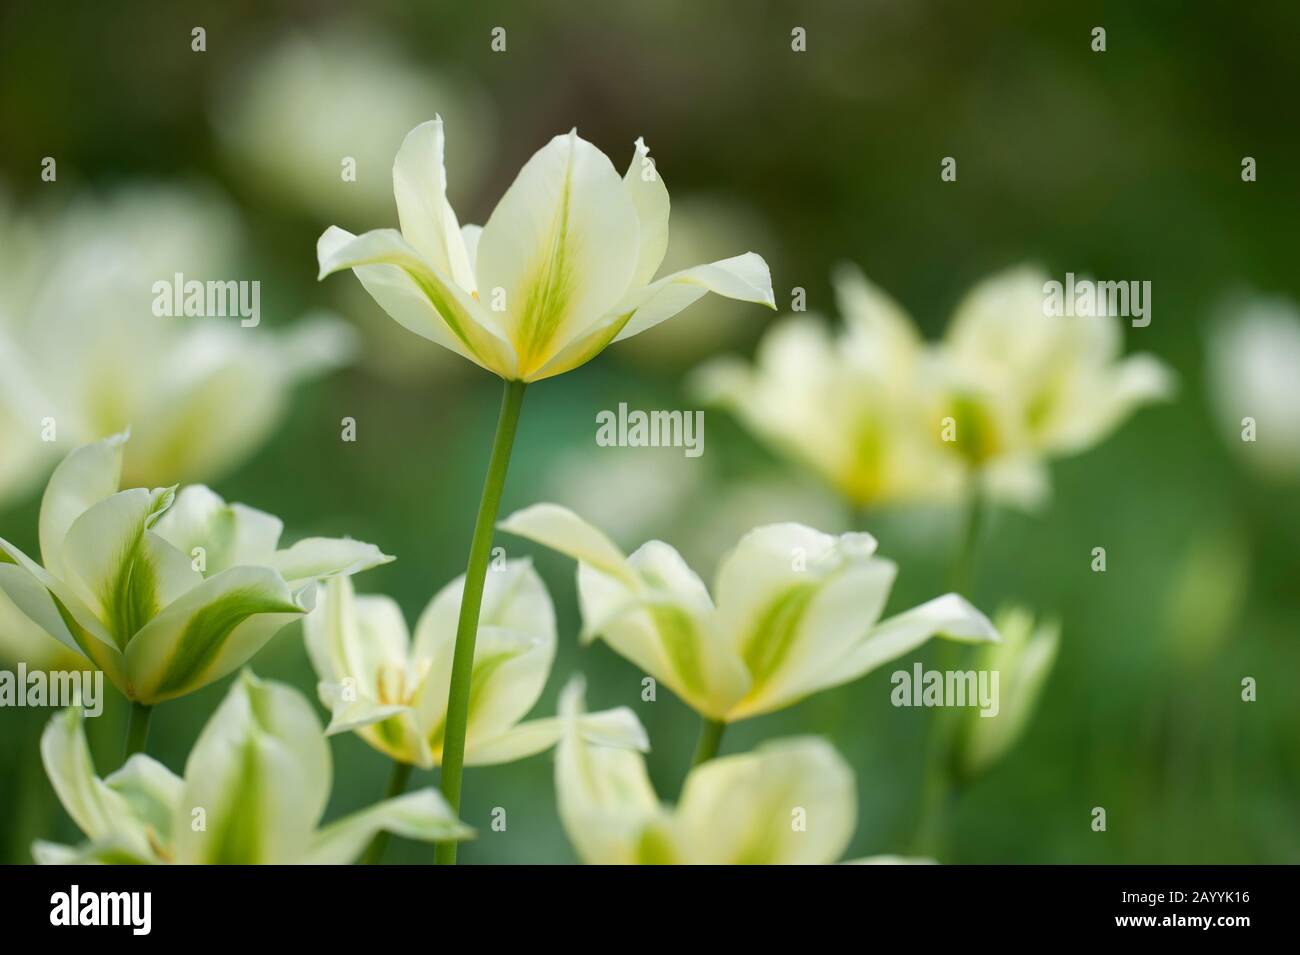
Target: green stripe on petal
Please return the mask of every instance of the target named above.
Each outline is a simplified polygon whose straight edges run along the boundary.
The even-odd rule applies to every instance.
[[[185,786],[172,821],[178,863],[294,863],[302,861],[312,842],[312,833],[328,799],[331,771],[329,750],[312,707],[297,691],[283,685],[261,681],[246,672],[232,686],[229,694],[205,727],[185,766]],[[202,827],[193,823],[201,817]]]
[[[307,610],[296,600],[283,580],[272,569],[253,567],[241,567],[229,569],[203,582],[169,605],[136,635],[127,648],[128,669],[133,698],[152,704],[187,693],[237,668],[288,622]]]

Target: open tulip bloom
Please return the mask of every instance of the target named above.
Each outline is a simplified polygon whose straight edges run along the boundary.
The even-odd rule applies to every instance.
[[[350,268],[381,307],[406,328],[469,359],[506,380],[535,381],[566,372],[590,360],[612,342],[631,337],[675,315],[710,291],[735,299],[775,306],[765,260],[752,252],[654,279],[668,245],[669,196],[644,143],[638,139],[627,175],[620,177],[605,154],[573,132],[555,137],[526,163],[483,227],[460,224],[446,197],[443,124],[440,118],[417,126],[406,138],[394,162],[393,175],[400,230],[376,230],[356,236],[333,226],[322,235],[317,246],[321,277]]]
[[[671,689],[709,722],[724,724],[778,710],[820,690],[852,681],[937,635],[968,642],[997,640],[996,630],[984,616],[959,595],[949,594],[880,621],[897,569],[892,562],[875,556],[876,541],[863,532],[834,537],[794,523],[759,527],[745,536],[721,563],[712,596],[672,546],[652,540],[627,558],[604,534],[564,507],[539,503],[503,520],[501,528],[576,558],[584,641],[601,637],[617,652]]]
[[[377,303],[399,324],[496,374],[505,382],[499,420],[471,545],[448,691],[442,788],[452,807],[458,811],[479,609],[492,535],[526,385],[579,367],[616,341],[633,336],[677,314],[709,292],[775,307],[770,277],[765,260],[751,252],[655,278],[668,245],[669,196],[645,145],[638,139],[627,175],[619,176],[608,157],[574,131],[554,138],[526,163],[483,227],[461,226],[447,199],[443,124],[440,117],[412,129],[400,148],[392,170],[400,230],[379,229],[356,236],[334,226],[323,232],[317,247],[320,277],[350,268]],[[439,862],[455,862],[455,843],[438,847]]]
[[[332,757],[310,703],[291,687],[259,680],[246,671],[234,683],[226,698],[204,727],[179,777],[150,757],[136,753],[121,769],[102,780],[94,770],[79,709],[73,708],[54,716],[41,738],[41,753],[48,777],[62,805],[90,841],[78,847],[37,842],[32,853],[39,863],[342,864],[353,861],[376,832],[384,831],[427,842],[472,838],[473,831],[459,822],[439,793],[429,788],[386,800],[322,827],[318,826],[332,788]]]
[[[561,695],[561,718],[571,721],[556,753],[555,778],[560,819],[580,859],[591,864],[820,864],[837,862],[850,840],[856,824],[856,786],[851,768],[826,741],[812,736],[771,741],[748,753],[717,758],[691,769],[675,808],[661,804],[650,782],[641,753],[592,741],[579,728],[583,705],[582,681],[574,680]]]
[[[448,692],[464,577],[447,585],[431,600],[418,621],[412,641],[397,603],[382,595],[354,595],[350,579],[341,577],[329,581],[322,600],[305,621],[307,646],[320,679],[319,694],[332,713],[329,734],[353,730],[375,748],[400,762],[426,768],[441,764]],[[538,700],[550,673],[556,646],[554,611],[547,591],[528,560],[512,560],[488,574],[476,646],[473,677],[474,699],[470,709],[465,755],[467,765],[498,764],[523,758],[554,746],[564,730],[563,720],[553,717],[521,721]],[[641,725],[629,708],[581,715],[579,731],[607,745],[645,749],[648,745]]]
[[[0,587],[16,606],[49,635],[93,661],[138,709],[189,693],[239,668],[284,626],[312,609],[317,579],[356,572],[392,560],[370,544],[347,539],[310,538],[280,549],[281,520],[240,504],[229,505],[206,487],[118,490],[125,434],[74,449],[56,468],[45,491],[39,517],[40,565],[0,538]]]
[[[703,397],[732,409],[757,435],[822,474],[855,505],[921,500],[946,501],[959,497],[965,483],[977,482],[985,497],[1023,507],[1033,506],[1048,491],[1044,460],[1081,451],[1100,441],[1140,405],[1169,396],[1174,385],[1170,371],[1152,355],[1121,356],[1123,334],[1115,316],[1066,316],[1044,314],[1045,273],[1027,266],[1002,272],[977,285],[961,302],[942,341],[926,343],[908,314],[853,267],[846,265],[835,272],[835,286],[846,329],[836,338],[813,316],[788,317],[762,341],[753,368],[735,358],[712,361],[696,377]]]

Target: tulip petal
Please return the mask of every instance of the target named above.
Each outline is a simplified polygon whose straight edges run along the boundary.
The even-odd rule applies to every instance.
[[[116,493],[92,506],[76,520],[66,536],[63,560],[70,581],[88,607],[103,621],[120,649],[124,649],[132,636],[164,607],[202,580],[185,556],[148,529],[171,504],[174,489],[145,490],[139,488]]]
[[[0,568],[6,568],[0,576],[0,586],[5,586],[7,595],[32,619],[46,628],[48,632],[65,643],[65,635],[71,638],[79,650],[99,666],[116,686],[125,689],[127,683],[125,659],[109,633],[71,587],[53,576],[4,539],[0,538],[0,558]],[[31,587],[22,583],[9,567],[14,567],[46,591],[48,606]],[[62,630],[49,614],[50,605],[54,608]]]
[[[470,270],[476,274],[477,252],[483,226],[468,224],[462,227],[461,236],[465,249]]]
[[[518,353],[520,377],[527,381],[564,344],[610,312],[627,291],[638,262],[640,229],[635,207],[614,167],[599,149],[577,136],[576,130],[554,138],[526,163],[485,224],[478,248],[476,267],[480,289],[487,295],[500,288],[505,295],[510,337]]]
[[[206,580],[169,605],[135,635],[125,651],[134,699],[151,704],[188,693],[237,669],[282,628],[311,609],[301,595],[296,597],[277,573],[262,567],[234,567]]]
[[[333,226],[320,236],[317,247],[321,278],[343,269],[352,269],[372,297],[397,323],[505,378],[514,378],[518,368],[512,348],[494,327],[491,316],[475,298],[451,280],[434,272],[396,230],[374,230],[357,237]]]
[[[849,682],[919,646],[934,635],[962,642],[975,643],[999,640],[997,630],[983,614],[962,597],[954,593],[949,593],[885,620],[878,624],[841,666],[829,686]]]
[[[352,580],[346,576],[337,576],[329,579],[323,589],[324,597],[304,621],[304,634],[308,651],[318,676],[322,681],[335,683],[351,678],[358,696],[380,697],[381,677],[385,671],[405,673],[410,640],[408,630],[400,609],[391,598],[378,595],[355,596]]]
[[[122,470],[123,448],[129,436],[126,432],[76,448],[56,467],[47,485],[41,504],[39,523],[39,537],[43,564],[56,578],[63,575],[61,558],[64,539],[75,520],[94,504],[114,494],[118,489]]]
[[[350,575],[393,561],[393,557],[383,554],[375,545],[347,538],[305,538],[286,549],[277,551],[262,563],[279,572],[293,589],[308,582],[340,575]]]
[[[319,723],[306,699],[287,686],[261,681],[246,671],[232,686],[226,698],[204,728],[186,763],[184,792],[178,804],[174,824],[176,861],[184,863],[233,864],[292,863],[301,861],[313,846],[315,826],[325,807],[331,780],[330,754]],[[201,829],[190,823],[200,809],[205,823]]]
[[[36,840],[31,847],[34,862],[39,865],[126,865],[149,864],[156,862],[155,858],[142,854],[120,840],[110,839],[75,847]]]
[[[508,560],[501,569],[489,570],[485,581],[475,653],[466,747],[480,739],[500,736],[532,709],[544,688],[554,658],[556,641],[554,609],[544,584],[528,560]],[[421,724],[428,728],[435,751],[440,749],[444,715],[464,580],[463,575],[440,590],[421,615],[415,630],[412,659],[428,667],[428,677],[420,687],[416,703]]]
[[[891,562],[874,557],[877,542],[868,534],[853,534],[837,538],[798,524],[779,524],[758,528],[746,535],[720,563],[717,586],[719,622],[727,642],[744,661],[753,685],[727,716],[735,720],[780,708],[824,686],[824,673],[838,671],[844,659],[865,636],[883,611],[897,570]]]
[[[649,751],[649,742],[644,728],[632,710],[625,706],[613,709],[569,717],[553,717],[530,720],[516,724],[499,736],[467,744],[465,765],[493,765],[519,760],[548,749],[560,740],[572,722],[585,741],[592,745]]]
[[[407,134],[396,156],[393,168],[394,191],[402,235],[440,275],[450,276],[455,283],[468,292],[475,291],[474,277],[455,214],[446,198],[447,183],[444,154],[445,144],[442,119],[438,117],[416,127]]]
[[[475,837],[474,830],[459,821],[444,798],[434,789],[428,788],[386,800],[337,821],[323,828],[317,833],[303,863],[318,865],[343,864],[352,863],[378,831],[387,831],[401,837],[426,842],[461,841]]]
[[[43,731],[40,743],[41,758],[48,778],[65,810],[92,843],[107,839],[117,840],[133,853],[143,856],[150,855],[148,824],[136,811],[128,797],[100,779],[96,774],[85,736],[83,718],[79,709],[74,707],[56,714]]]
[[[855,780],[851,768],[829,743],[817,737],[802,737],[767,742],[751,753],[715,758],[690,771],[676,812],[683,831],[682,845],[689,862],[711,864],[828,864],[837,861],[852,837],[857,817]]]
[[[498,524],[500,529],[536,542],[590,566],[603,573],[630,583],[635,583],[636,577],[622,552],[603,533],[570,510],[557,504],[541,503],[519,510]]]
[[[662,840],[645,838],[647,834],[657,834],[666,817],[649,780],[643,755],[634,749],[594,744],[582,732],[577,721],[585,714],[584,683],[580,677],[570,681],[561,694],[559,713],[569,723],[556,751],[555,773],[558,809],[564,829],[581,860],[590,864],[627,864],[639,862],[650,842],[671,857],[673,850]]]
[[[229,504],[204,485],[191,485],[182,489],[177,495],[174,503],[153,527],[154,532],[172,544],[178,551],[192,560],[201,552],[204,576],[211,576],[232,566],[264,563],[276,549],[283,527],[282,521],[270,514],[238,503]]]
[[[632,299],[617,309],[619,314],[632,310],[632,315],[613,341],[620,341],[644,331],[673,316],[709,292],[740,301],[759,303],[775,309],[775,301],[768,266],[761,256],[750,252],[731,258],[693,267],[671,274],[635,292]]]
[[[632,288],[639,288],[650,283],[662,262],[668,246],[670,202],[668,192],[642,138],[637,138],[634,155],[624,176],[624,185],[634,205],[640,228],[640,240],[637,264],[632,277]]]

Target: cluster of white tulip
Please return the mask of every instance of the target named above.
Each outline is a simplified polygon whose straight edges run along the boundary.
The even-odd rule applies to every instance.
[[[380,856],[384,831],[437,843],[437,861],[454,862],[456,842],[473,834],[459,820],[462,767],[519,760],[557,745],[556,788],[562,822],[580,858],[590,862],[836,862],[856,828],[854,772],[822,738],[774,740],[749,753],[716,756],[726,724],[789,707],[807,696],[854,680],[936,636],[988,647],[989,663],[1009,675],[998,720],[974,720],[959,736],[963,771],[978,773],[1010,746],[1024,724],[1055,652],[1056,632],[1016,610],[995,625],[956,592],[882,619],[897,570],[865,532],[832,536],[792,522],[755,528],[722,560],[711,592],[672,546],[653,540],[626,556],[603,532],[557,504],[534,504],[498,526],[576,559],[583,642],[598,638],[698,711],[704,723],[695,762],[675,808],[662,805],[646,776],[647,733],[628,707],[587,713],[581,680],[569,682],[556,715],[525,719],[543,692],[556,652],[556,621],[549,593],[527,560],[510,560],[488,572],[490,546],[525,385],[577,368],[610,345],[662,322],[708,293],[774,306],[767,264],[754,252],[657,277],[668,242],[669,195],[640,139],[625,176],[575,131],[555,138],[527,163],[483,227],[461,226],[447,201],[442,120],[415,127],[398,151],[392,175],[401,229],[352,234],[330,227],[317,244],[321,277],[348,268],[396,322],[503,378],[505,394],[465,575],[435,594],[411,632],[393,599],[355,593],[349,576],[390,559],[369,543],[315,538],[279,549],[280,521],[199,487],[119,490],[124,434],[73,451],[50,478],[40,513],[41,564],[0,539],[0,589],[32,624],[100,668],[133,704],[126,766],[102,780],[95,773],[75,711],[54,718],[42,739],[42,756],[59,798],[90,841],[80,848],[37,844],[41,862],[342,862]],[[1164,370],[1142,356],[1117,364],[1114,326],[1026,318],[1041,280],[1019,271],[980,286],[963,305],[943,346],[926,348],[900,309],[856,274],[838,282],[849,328],[838,342],[806,317],[785,323],[764,343],[757,372],[732,364],[707,373],[708,385],[767,437],[813,464],[857,503],[955,493],[973,472],[997,486],[1033,484],[1042,456],[1089,444],[1139,402],[1165,391]],[[331,721],[325,731],[298,693],[243,673],[201,734],[181,778],[141,753],[150,708],[234,672],[287,623],[305,616],[305,641]],[[329,734],[352,731],[396,763],[389,800],[318,829],[330,788]],[[441,790],[402,794],[411,768],[441,767]],[[918,423],[946,416],[958,423],[954,454]]]
[[[1096,444],[1138,405],[1170,395],[1173,377],[1160,361],[1144,353],[1120,360],[1121,324],[1114,316],[1084,317],[1045,314],[1045,274],[1034,268],[1020,267],[980,282],[959,305],[942,341],[927,344],[903,309],[852,266],[842,266],[833,277],[845,328],[836,336],[813,314],[787,317],[764,337],[753,367],[736,358],[714,360],[698,371],[696,386],[704,398],[730,408],[758,437],[819,473],[853,504],[864,507],[915,501],[951,501],[975,490],[991,500],[1026,508],[1040,502],[1048,491],[1045,460]]]

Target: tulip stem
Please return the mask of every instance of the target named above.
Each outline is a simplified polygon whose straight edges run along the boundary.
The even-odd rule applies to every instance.
[[[692,769],[714,758],[717,754],[726,726],[724,722],[702,717],[701,726],[697,744],[691,764]]]
[[[963,521],[959,549],[951,571],[951,589],[971,600],[971,590],[974,578],[975,557],[985,511],[983,496],[976,484],[969,495]]]
[[[385,800],[395,798],[405,792],[413,769],[412,764],[395,761],[385,795]],[[389,843],[391,835],[387,830],[380,830],[373,838],[362,857],[362,864],[369,865],[375,865],[379,863]]]
[[[526,385],[523,381],[506,381],[496,431],[473,534],[459,614],[445,723],[441,778],[441,790],[452,810],[459,816],[465,743],[475,648],[481,604],[492,539]],[[458,843],[449,841],[436,845],[435,863],[455,865]]]
[[[130,712],[125,745],[124,762],[134,755],[145,752],[150,720],[153,707],[131,700],[130,707]]]

